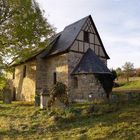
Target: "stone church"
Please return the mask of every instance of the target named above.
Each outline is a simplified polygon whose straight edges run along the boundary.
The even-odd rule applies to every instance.
[[[11,87],[14,99],[19,100],[29,101],[33,101],[36,94],[40,93],[42,89],[48,89],[57,82],[61,82],[67,85],[69,98],[72,100],[87,100],[90,98],[100,98],[105,97],[108,91],[107,89],[111,87],[111,82],[108,82],[111,78],[112,75],[110,71],[107,67],[107,61],[109,57],[104,47],[96,27],[91,16],[90,15],[65,27],[63,31],[57,34],[45,49],[39,53],[23,62],[17,63],[19,64],[13,63],[12,65],[15,69],[13,74],[12,83],[12,87]]]

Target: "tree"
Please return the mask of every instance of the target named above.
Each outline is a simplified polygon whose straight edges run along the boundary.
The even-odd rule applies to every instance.
[[[46,46],[48,42],[48,39],[54,35],[55,34],[55,30],[43,16],[42,12],[39,7],[35,0],[1,0],[0,3],[0,48],[0,60],[5,63],[6,63],[11,59],[16,59],[16,61],[20,61],[17,57],[24,60],[25,59],[34,54]]]
[[[0,1],[0,25],[10,17],[11,17],[12,14],[7,3],[9,1],[1,0]]]
[[[122,70],[119,66],[116,70],[118,76],[120,76],[122,72]]]
[[[116,68],[117,78],[118,81],[118,78],[123,76],[123,72],[121,68],[120,67]]]
[[[126,62],[122,67],[125,73],[125,74],[127,81],[128,82],[129,82],[129,78],[131,73],[134,69],[134,64],[130,62]]]
[[[117,78],[117,74],[116,70],[112,69],[109,71],[111,71],[113,76],[113,80],[115,80]]]
[[[136,71],[136,76],[140,77],[140,68],[137,68]]]

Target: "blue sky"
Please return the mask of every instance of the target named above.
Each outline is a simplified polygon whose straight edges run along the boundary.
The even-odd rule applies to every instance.
[[[111,58],[108,62],[109,69],[110,68],[115,68],[120,67],[125,64],[124,63],[129,61],[130,62],[134,63],[135,68],[136,67],[140,67],[140,0],[57,0],[37,0],[37,1],[40,5],[40,6],[45,12],[44,14],[47,18],[49,22],[57,28],[57,32],[61,31],[67,25],[72,23],[79,19],[91,14],[98,30],[102,40],[107,52]]]

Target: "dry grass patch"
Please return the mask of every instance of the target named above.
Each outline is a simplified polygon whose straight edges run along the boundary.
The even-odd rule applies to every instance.
[[[114,139],[118,140],[127,139],[140,139],[140,102],[138,101],[128,103],[120,103],[109,105],[110,104],[99,103],[95,104],[95,111],[90,114],[83,114],[82,112],[89,107],[89,103],[79,104],[73,104],[69,110],[62,112],[58,110],[54,112],[48,112],[35,107],[32,103],[15,102],[10,105],[6,105],[0,102],[0,139],[14,139],[12,140],[19,139],[54,139],[52,140],[63,139],[85,140],[102,139]],[[53,115],[54,116],[58,115],[58,119],[53,119]]]

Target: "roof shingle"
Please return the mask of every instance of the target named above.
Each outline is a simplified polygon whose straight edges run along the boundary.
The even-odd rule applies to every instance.
[[[91,48],[89,48],[85,54],[83,56],[81,60],[77,66],[75,68],[72,73],[73,74],[80,74],[87,73],[102,74],[111,74],[110,70],[109,70],[105,64],[101,61]]]
[[[54,45],[50,54],[51,55],[56,54],[62,52],[66,50],[71,46],[78,35],[81,29],[88,18],[90,16],[86,16],[88,17],[83,18],[80,20],[72,24],[69,24],[71,25],[65,27],[63,31],[62,31],[60,36],[58,40],[55,45]]]
[[[32,55],[24,61],[22,61],[19,63],[17,65],[25,62],[38,56],[42,58],[44,58],[51,55],[58,54],[62,52],[62,53],[68,51],[71,46],[74,42],[81,30],[84,25],[88,19],[89,17],[91,21],[99,38],[100,44],[101,42],[101,47],[102,47],[104,52],[107,59],[109,59],[109,57],[106,52],[104,48],[103,44],[101,40],[95,25],[92,19],[91,15],[90,15],[88,16],[87,16],[81,19],[76,22],[65,27],[63,31],[57,34],[49,44],[42,50],[34,55],[30,54]]]

